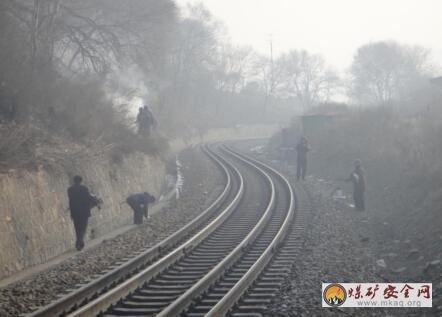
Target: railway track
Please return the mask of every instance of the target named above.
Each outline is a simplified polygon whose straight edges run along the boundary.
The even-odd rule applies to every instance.
[[[276,171],[236,151],[227,144],[215,145],[204,145],[203,149],[223,171],[226,185],[220,197],[196,219],[171,236],[126,262],[111,268],[103,275],[73,291],[47,306],[27,315],[31,317],[62,316],[98,316],[102,317],[127,316],[219,316],[230,313],[240,316],[257,316],[274,294],[296,255],[296,245],[289,244],[289,250],[281,252],[286,233],[290,230],[295,211],[294,193],[288,181]]]

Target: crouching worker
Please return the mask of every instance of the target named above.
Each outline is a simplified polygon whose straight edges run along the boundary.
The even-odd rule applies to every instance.
[[[355,210],[364,211],[365,209],[365,203],[364,194],[366,183],[365,173],[361,165],[361,160],[357,159],[355,162],[355,167],[354,171],[350,173],[350,176],[344,181],[352,181],[354,186],[353,198],[354,200]]]
[[[86,185],[82,185],[83,178],[79,175],[75,175],[74,178],[74,185],[68,188],[68,191],[70,214],[73,221],[76,234],[76,243],[75,245],[77,250],[80,251],[84,248],[84,239],[87,229],[88,224],[88,220],[91,215],[91,209],[96,206],[100,208],[102,203],[103,203],[102,199],[90,194]]]
[[[156,196],[152,195],[147,192],[142,192],[144,193],[134,194],[132,195],[127,198],[126,201],[130,207],[131,207],[134,212],[134,224],[142,224],[143,220],[143,214],[146,219],[150,218],[148,216],[148,204],[150,203],[154,203],[156,200]]]

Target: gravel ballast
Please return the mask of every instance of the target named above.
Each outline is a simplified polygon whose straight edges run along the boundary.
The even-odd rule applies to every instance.
[[[310,217],[310,224],[303,239],[303,247],[298,260],[294,263],[292,271],[275,300],[264,315],[265,317],[276,316],[382,316],[390,317],[416,316],[442,316],[441,309],[441,295],[437,284],[434,280],[442,277],[440,267],[433,268],[426,273],[418,276],[412,276],[410,271],[401,272],[395,271],[390,267],[396,261],[410,268],[418,267],[420,259],[416,258],[404,259],[409,253],[395,249],[388,243],[384,242],[381,234],[389,224],[369,211],[362,212],[353,210],[348,204],[336,200],[330,195],[334,188],[334,184],[311,179],[299,183],[309,196],[311,212]],[[322,283],[433,283],[433,308],[322,308]],[[388,264],[385,270],[375,263],[383,257]],[[287,174],[293,174],[285,168]]]
[[[375,198],[372,187],[380,185],[372,184],[367,196],[367,208],[365,212],[356,211],[349,205],[353,203],[351,195],[351,183],[343,188],[348,199],[336,200],[332,195],[335,189],[342,186],[341,182],[324,177],[328,170],[315,168],[306,180],[298,183],[309,196],[311,213],[308,227],[303,238],[303,247],[298,259],[294,264],[292,272],[285,281],[282,288],[263,316],[383,316],[387,317],[418,316],[442,316],[442,264],[431,256],[425,257],[426,249],[410,249],[410,245],[419,235],[419,231],[411,232],[402,236],[393,233],[393,229],[406,232],[410,224],[419,224],[423,215],[416,212],[406,219],[400,219],[400,211],[409,207],[406,203],[414,197],[411,192],[397,192],[402,199],[396,199],[394,207],[391,200],[394,193],[382,195],[382,189]],[[433,308],[322,308],[322,283],[433,283]],[[252,144],[242,144],[236,148],[282,171],[294,183],[296,167],[276,161],[269,161],[264,146],[266,142],[256,141]],[[427,233],[422,227],[421,232],[433,237],[430,241],[436,244],[440,235]],[[384,260],[386,268],[377,265],[378,260]],[[397,211],[396,216],[390,212],[392,208]],[[436,212],[434,220],[439,219]],[[387,169],[383,174],[389,174]]]
[[[351,198],[346,201],[335,200],[331,195],[337,184],[331,181],[325,181],[315,175],[299,183],[308,196],[310,204],[310,215],[309,224],[302,239],[303,247],[298,259],[275,299],[262,314],[266,317],[281,316],[383,316],[387,317],[414,316],[441,316],[441,292],[433,282],[435,290],[432,309],[416,308],[409,309],[391,308],[322,308],[321,302],[322,290],[322,283],[346,283],[431,282],[436,280],[442,276],[441,266],[432,268],[416,277],[411,276],[409,271],[398,274],[390,271],[404,265],[410,268],[419,264],[423,265],[421,257],[404,261],[406,250],[395,250],[395,237],[390,237],[392,231],[388,229],[392,223],[379,214],[382,210],[381,197],[378,197],[379,203],[367,202],[367,212],[357,212],[350,208]],[[186,149],[179,157],[183,167],[184,182],[182,199],[170,204],[167,211],[154,217],[152,221],[101,245],[95,249],[82,253],[57,267],[9,287],[0,290],[0,316],[17,316],[23,312],[29,312],[32,307],[54,299],[54,295],[81,282],[104,269],[119,259],[136,251],[142,246],[192,218],[215,197],[215,192],[222,188],[222,180],[214,165],[197,150]],[[294,181],[294,167],[271,161],[272,166],[283,172],[290,180]],[[376,261],[382,258],[387,262],[387,270],[380,270],[376,265]],[[251,144],[240,147],[246,154],[250,154]],[[265,157],[256,155],[256,158],[266,161]],[[372,210],[375,205],[380,211]]]

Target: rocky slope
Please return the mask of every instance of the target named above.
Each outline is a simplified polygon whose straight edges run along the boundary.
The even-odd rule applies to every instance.
[[[29,313],[37,307],[56,299],[56,295],[97,274],[122,258],[129,256],[150,242],[154,241],[158,237],[178,229],[195,217],[213,201],[222,187],[222,176],[216,169],[214,164],[197,149],[186,148],[179,156],[182,167],[184,182],[180,199],[173,201],[167,206],[165,211],[157,214],[145,223],[129,231],[103,243],[97,247],[80,253],[76,256],[42,273],[0,290],[0,317],[16,317],[23,313]]]

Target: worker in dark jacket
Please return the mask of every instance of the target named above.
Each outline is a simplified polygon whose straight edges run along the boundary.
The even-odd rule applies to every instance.
[[[143,134],[143,132],[145,125],[145,116],[144,109],[145,108],[141,107],[139,108],[139,112],[134,123],[136,123],[138,126],[138,132],[139,134]]]
[[[93,195],[90,194],[88,188],[84,185],[82,185],[83,178],[77,174],[74,178],[74,185],[68,188],[68,192],[70,213],[72,220],[73,220],[76,234],[76,243],[75,245],[78,251],[81,251],[84,247],[84,239],[86,232],[88,224],[88,220],[91,215],[91,208],[95,206],[99,206],[102,200]]]
[[[148,216],[148,204],[150,203],[154,203],[156,200],[156,196],[152,195],[147,192],[142,192],[144,193],[134,194],[132,195],[127,198],[126,201],[130,207],[131,207],[134,212],[134,224],[142,224],[143,220],[143,214],[147,220]]]
[[[364,193],[366,186],[366,180],[365,173],[361,165],[361,160],[357,159],[355,162],[355,168],[353,172],[351,172],[349,177],[345,180],[346,182],[351,181],[353,182],[354,188],[353,196],[354,200],[355,210],[364,211],[365,209],[365,204]]]
[[[296,178],[298,182],[300,179],[305,180],[307,165],[307,154],[310,150],[310,149],[307,143],[307,139],[304,137],[302,137],[299,144],[296,146],[297,156],[297,169]]]
[[[143,117],[145,129],[145,134],[146,136],[150,136],[151,134],[151,128],[152,126],[155,130],[156,129],[158,122],[153,115],[152,111],[151,111],[147,105],[145,105],[143,109],[144,116]]]

